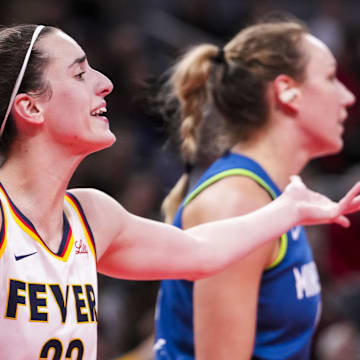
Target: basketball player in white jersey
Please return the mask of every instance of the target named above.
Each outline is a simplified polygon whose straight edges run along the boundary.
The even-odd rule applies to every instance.
[[[343,215],[360,208],[360,199],[356,196],[360,189],[359,183],[337,204],[307,189],[298,178],[294,178],[283,194],[269,205],[249,215],[199,226],[186,231],[129,214],[121,205],[104,193],[93,189],[67,189],[68,184],[79,163],[89,154],[112,145],[115,139],[105,115],[106,109],[105,97],[112,91],[113,86],[110,80],[89,66],[84,52],[74,40],[59,29],[33,25],[23,25],[0,30],[0,147],[4,160],[0,170],[0,358],[16,360],[25,359],[96,359],[97,327],[97,271],[110,276],[126,279],[184,278],[194,280],[214,273],[233,263],[272,238],[276,239],[293,225],[334,222],[348,227],[350,221]],[[216,241],[221,234],[223,241]],[[245,238],[239,243],[238,236]]]

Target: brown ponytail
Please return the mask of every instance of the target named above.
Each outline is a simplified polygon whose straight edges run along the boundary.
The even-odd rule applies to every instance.
[[[186,164],[202,166],[205,160],[213,160],[233,144],[248,140],[268,122],[269,106],[266,92],[269,84],[280,74],[285,74],[300,82],[304,80],[307,58],[301,46],[303,35],[309,32],[303,24],[292,19],[283,21],[281,19],[252,25],[242,30],[222,49],[212,45],[201,45],[190,50],[174,68],[167,86],[167,91],[163,98],[167,103],[176,104],[174,114],[179,121],[176,125],[183,159]],[[184,174],[164,201],[162,208],[167,222],[171,221],[179,205],[186,194],[188,185],[188,175]]]
[[[172,76],[170,77],[168,85],[171,90],[167,96],[170,98],[175,98],[179,101],[180,109],[180,124],[179,128],[181,143],[181,152],[184,162],[193,165],[197,159],[199,139],[199,132],[203,119],[204,106],[207,102],[208,94],[207,82],[209,78],[212,64],[210,60],[218,54],[218,47],[211,45],[201,45],[191,49],[174,67]],[[165,217],[165,222],[171,223],[178,207],[184,198],[187,190],[189,176],[185,173],[181,177],[165,199],[162,205],[162,210]]]

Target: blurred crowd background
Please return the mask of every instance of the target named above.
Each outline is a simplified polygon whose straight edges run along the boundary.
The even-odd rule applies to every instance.
[[[0,24],[7,25],[18,23],[38,23],[58,26],[75,38],[86,51],[91,65],[106,74],[114,83],[115,89],[108,99],[108,114],[112,130],[117,134],[117,142],[112,148],[89,157],[80,167],[70,186],[96,187],[112,195],[134,214],[160,220],[160,202],[182,172],[182,165],[173,148],[166,145],[166,129],[161,119],[149,115],[140,101],[140,85],[142,81],[162,74],[182,52],[192,45],[205,42],[223,45],[242,28],[261,15],[275,10],[290,12],[305,22],[316,36],[328,44],[338,60],[338,77],[360,98],[360,2],[355,0],[271,0],[27,0],[0,0]],[[323,291],[323,311],[314,343],[313,360],[360,359],[360,215],[352,215],[352,228],[345,230],[337,226],[323,226],[310,229],[309,234],[321,276]],[[154,308],[158,282],[121,281],[99,276],[99,360],[113,359],[135,347],[152,332]],[[345,133],[345,147],[341,154],[314,161],[304,172],[303,179],[310,186],[337,200],[355,181],[360,180],[360,102],[351,109]]]

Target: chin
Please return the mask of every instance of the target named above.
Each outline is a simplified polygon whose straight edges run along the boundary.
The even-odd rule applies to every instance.
[[[98,150],[100,150],[108,148],[112,146],[116,141],[116,137],[112,134],[113,136],[106,141],[99,143],[99,147]]]
[[[334,144],[333,150],[332,154],[336,154],[342,151],[344,144],[342,139],[339,139],[337,143]]]
[[[97,139],[88,143],[90,150],[88,153],[92,153],[97,152],[110,147],[116,142],[116,138],[114,134],[113,133],[109,131],[106,136],[105,136],[101,139]]]
[[[320,149],[316,154],[314,157],[315,158],[332,155],[338,154],[343,148],[343,142],[342,140],[337,143],[334,143],[330,144],[325,148]]]

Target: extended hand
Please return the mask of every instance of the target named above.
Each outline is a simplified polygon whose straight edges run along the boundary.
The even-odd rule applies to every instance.
[[[350,224],[349,219],[343,215],[350,213],[355,212],[360,210],[360,196],[356,196],[360,193],[360,182],[357,182],[338,203],[333,201],[321,194],[308,189],[304,184],[299,176],[292,176],[290,184],[285,188],[284,195],[292,201],[302,224],[306,225],[335,222],[347,228]]]

